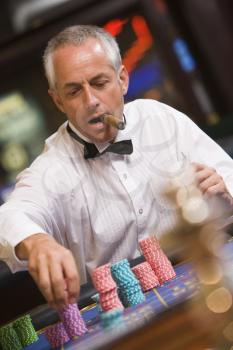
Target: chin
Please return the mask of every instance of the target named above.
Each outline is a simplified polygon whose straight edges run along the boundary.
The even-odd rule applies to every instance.
[[[92,142],[95,143],[104,143],[112,141],[114,138],[115,137],[110,137],[112,138],[92,138]]]
[[[102,135],[97,135],[89,138],[93,141],[91,142],[98,143],[104,143],[109,142],[115,139],[115,138],[117,134],[116,132],[112,133],[109,132],[109,133]]]

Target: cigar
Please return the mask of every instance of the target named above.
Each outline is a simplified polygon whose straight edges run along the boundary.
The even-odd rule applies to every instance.
[[[117,117],[114,116],[109,114],[104,114],[106,115],[103,115],[101,119],[103,123],[108,124],[106,125],[110,125],[118,129],[119,130],[123,130],[125,127],[125,123],[117,118]]]

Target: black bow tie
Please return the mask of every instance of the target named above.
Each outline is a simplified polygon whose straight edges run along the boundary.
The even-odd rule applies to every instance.
[[[130,154],[133,152],[133,148],[132,141],[130,140],[124,140],[110,144],[104,151],[100,153],[95,145],[91,143],[89,143],[85,141],[81,138],[70,128],[69,124],[67,124],[67,130],[71,137],[72,137],[76,140],[84,145],[84,158],[87,159],[94,158],[99,156],[107,152],[110,152],[120,154]]]

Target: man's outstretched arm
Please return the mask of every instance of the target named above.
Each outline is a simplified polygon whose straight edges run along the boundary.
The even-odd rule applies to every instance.
[[[72,254],[68,249],[57,243],[55,239],[49,235],[42,233],[37,233],[25,239],[16,246],[15,251],[18,258],[24,260],[28,260],[28,268],[31,275],[50,306],[57,309],[62,307],[66,304],[75,302],[80,292],[80,280],[77,268]]]

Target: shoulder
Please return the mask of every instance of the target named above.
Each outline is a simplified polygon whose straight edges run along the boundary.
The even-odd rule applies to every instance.
[[[183,114],[174,108],[164,103],[160,102],[156,100],[148,99],[138,99],[131,102],[126,103],[125,106],[124,112],[127,114],[136,113],[134,112],[141,114],[142,116],[149,115],[153,115],[158,117],[170,114],[170,115],[174,115],[175,117],[179,117]]]
[[[46,173],[48,173],[48,169],[52,169],[56,172],[59,168],[59,174],[61,171],[69,161],[72,156],[72,146],[69,136],[66,131],[66,123],[64,123],[58,130],[45,140],[44,147],[41,153],[35,158],[30,167],[21,172],[18,177],[21,178],[30,174],[30,176],[36,176],[38,179]]]
[[[182,124],[186,121],[190,120],[186,115],[181,112],[170,106],[155,100],[149,99],[139,99],[125,104],[125,108],[124,111],[127,119],[135,119],[139,120],[144,123],[146,121],[147,121],[153,124],[154,122],[157,126],[159,122],[159,124],[169,126],[169,124]]]
[[[60,126],[56,132],[55,132],[45,140],[45,147],[43,152],[54,148],[55,147],[61,148],[64,143],[65,142],[66,142],[67,133],[66,131],[67,121]]]
[[[46,139],[44,143],[44,147],[42,151],[35,159],[31,165],[31,169],[38,166],[42,167],[47,165],[52,161],[56,161],[60,152],[62,151],[66,142],[65,139],[66,135],[65,134],[65,127],[66,123],[63,124],[63,125],[59,127],[59,129]]]

